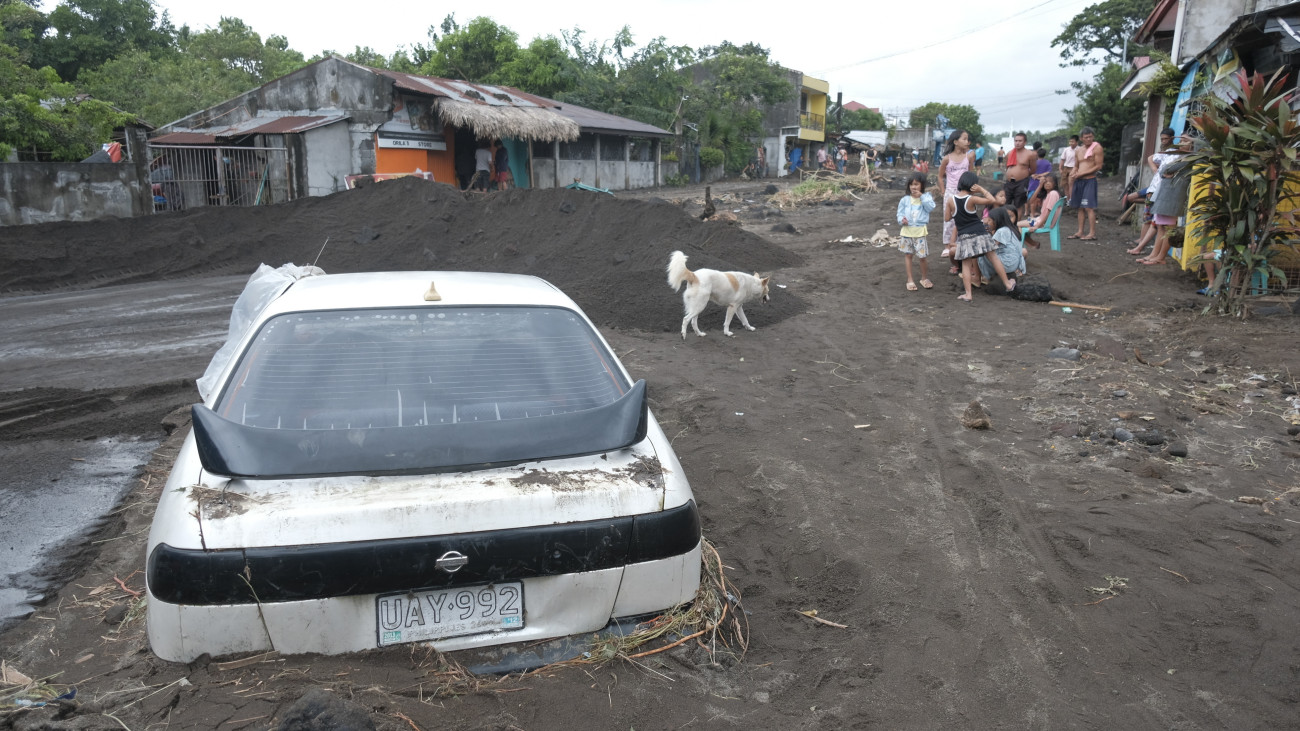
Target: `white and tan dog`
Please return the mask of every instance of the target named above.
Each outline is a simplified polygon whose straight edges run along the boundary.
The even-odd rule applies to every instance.
[[[681,332],[685,340],[688,323],[697,335],[704,336],[698,325],[698,318],[710,301],[727,308],[723,331],[725,335],[732,336],[730,325],[734,314],[748,331],[756,330],[748,322],[743,309],[744,302],[757,298],[769,301],[769,277],[739,272],[722,272],[710,269],[701,269],[693,272],[686,267],[687,256],[682,251],[674,251],[667,268],[667,282],[676,292],[686,283],[683,299],[685,311]]]

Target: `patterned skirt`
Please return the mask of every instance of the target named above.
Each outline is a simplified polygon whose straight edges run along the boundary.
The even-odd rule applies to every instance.
[[[978,257],[997,248],[997,243],[990,234],[958,234],[953,260],[963,260]]]

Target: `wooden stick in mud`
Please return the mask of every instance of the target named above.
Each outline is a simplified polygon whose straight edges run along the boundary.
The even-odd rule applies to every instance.
[[[1052,300],[1048,304],[1056,306],[1063,306],[1087,310],[1103,311],[1104,312],[1109,311],[1113,308],[1109,307],[1082,304],[1076,303]]]

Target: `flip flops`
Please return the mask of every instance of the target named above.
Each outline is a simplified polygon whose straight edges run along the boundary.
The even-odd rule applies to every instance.
[[[921,286],[926,289],[930,289],[933,287],[933,283],[927,278],[920,281]]]
[[[972,298],[968,295],[962,294],[957,297],[958,300],[969,303],[972,302]]]
[[[906,283],[906,291],[917,291],[918,288],[914,282],[910,281]]]

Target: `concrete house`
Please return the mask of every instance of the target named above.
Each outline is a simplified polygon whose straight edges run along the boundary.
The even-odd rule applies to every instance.
[[[661,185],[660,142],[672,134],[654,126],[503,87],[376,69],[329,57],[274,80],[258,88],[160,128],[152,140],[154,181],[167,189],[168,208],[198,205],[253,205],[341,191],[358,176],[418,175],[462,187],[473,172],[475,147],[500,139],[510,154],[510,167],[517,187],[555,187],[575,181],[615,190]]]

